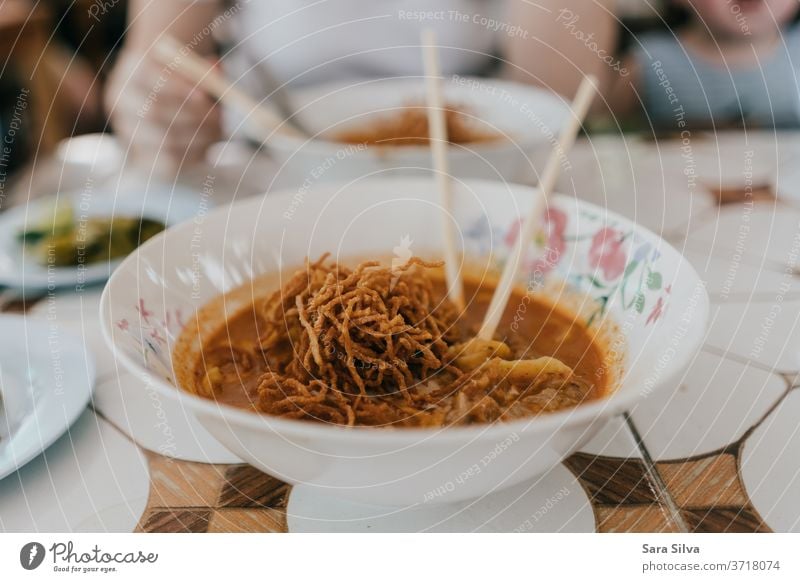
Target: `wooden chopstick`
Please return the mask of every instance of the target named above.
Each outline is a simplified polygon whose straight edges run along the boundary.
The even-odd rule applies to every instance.
[[[538,194],[520,230],[510,257],[506,263],[478,334],[479,339],[488,340],[493,338],[509,299],[523,259],[526,248],[533,236],[535,227],[539,223],[543,211],[551,194],[561,170],[561,160],[571,149],[594,97],[597,86],[597,79],[591,75],[584,78],[571,105],[571,116],[547,162],[538,187]]]
[[[441,202],[441,212],[447,294],[451,302],[462,312],[465,307],[464,295],[459,256],[455,244],[455,232],[452,218],[453,194],[447,153],[449,142],[442,93],[440,67],[435,32],[429,28],[421,32],[421,42],[423,50],[423,61],[426,80],[426,91],[429,138],[435,179]]]
[[[274,134],[280,132],[298,137],[307,137],[289,122],[281,118],[272,111],[233,85],[218,71],[210,67],[210,63],[200,57],[169,35],[162,35],[154,44],[152,54],[161,64],[177,72],[219,101],[235,109],[247,118],[254,136],[265,142],[272,138]]]

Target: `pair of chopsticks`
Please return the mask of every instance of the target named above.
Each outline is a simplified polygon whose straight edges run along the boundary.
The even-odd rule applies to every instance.
[[[562,130],[557,144],[548,160],[539,183],[538,194],[519,232],[510,257],[506,263],[486,313],[477,337],[486,340],[493,338],[506,307],[525,255],[526,247],[530,241],[554,188],[561,169],[560,159],[571,150],[596,91],[597,83],[595,76],[587,76],[583,80],[571,104],[572,115],[567,126]],[[448,139],[440,81],[440,70],[435,35],[430,29],[422,32],[423,57],[426,78],[429,130],[434,170],[442,207],[445,266],[445,272],[448,289],[448,297],[460,310],[464,309],[463,285],[453,231],[452,210],[452,191],[447,159]]]
[[[164,66],[176,72],[219,101],[229,106],[246,117],[253,136],[265,143],[274,137],[276,133],[308,138],[308,132],[298,126],[296,121],[287,121],[236,87],[215,68],[211,68],[209,62],[196,54],[171,36],[163,34],[153,45],[152,55]],[[280,105],[288,103],[281,87],[277,86],[273,94],[273,101]],[[288,118],[292,112],[282,111]],[[288,104],[281,108],[286,109]]]

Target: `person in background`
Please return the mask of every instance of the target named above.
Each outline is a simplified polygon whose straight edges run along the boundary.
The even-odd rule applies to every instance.
[[[107,21],[85,24],[85,8],[71,3],[49,1],[7,0],[0,4],[0,72],[0,198],[11,190],[5,182],[13,173],[34,161],[36,157],[51,152],[64,139],[78,134],[103,130],[105,119],[102,107],[101,62],[108,54],[109,46],[96,40],[103,33],[114,34],[111,7]],[[97,51],[90,55],[89,47]]]
[[[577,0],[564,9],[555,1],[545,0],[544,4],[552,13],[550,21],[539,21],[541,34],[548,36],[549,48],[538,54],[527,50],[522,41],[515,44],[510,54],[526,72],[515,74],[519,79],[534,74],[567,94],[574,90],[581,75],[599,61],[605,64],[600,70],[602,99],[595,104],[598,109],[605,108],[621,119],[644,113],[646,123],[656,128],[677,129],[688,127],[710,128],[739,127],[800,128],[800,92],[798,88],[798,71],[800,67],[800,27],[795,23],[800,6],[796,0],[670,0],[667,7],[673,12],[683,12],[684,24],[676,29],[666,29],[634,36],[627,51],[617,55],[619,27],[616,21],[616,3],[612,0]]]
[[[220,109],[204,92],[175,74],[166,74],[165,68],[151,57],[151,47],[162,34],[170,34],[195,51],[208,57],[210,67],[223,49],[221,62],[227,76],[235,81],[237,87],[258,99],[271,93],[275,82],[294,86],[341,80],[423,74],[423,66],[419,46],[422,27],[434,28],[440,45],[443,75],[505,74],[506,70],[525,68],[522,56],[537,54],[549,39],[537,40],[530,35],[547,13],[531,8],[526,0],[440,0],[434,3],[417,0],[397,0],[390,2],[369,2],[362,0],[264,0],[245,2],[166,0],[158,3],[147,0],[131,0],[129,11],[129,30],[106,92],[106,104],[115,132],[137,152],[147,155],[168,153],[182,162],[202,159],[208,145],[222,137]],[[574,71],[549,85],[545,75],[521,76],[527,82],[544,84],[558,92],[577,84],[581,73]],[[586,71],[599,73],[603,63],[586,61]],[[516,37],[525,37],[527,45],[511,48]]]

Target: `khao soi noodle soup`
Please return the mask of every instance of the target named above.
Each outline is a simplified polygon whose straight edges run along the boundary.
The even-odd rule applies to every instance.
[[[430,139],[427,106],[410,104],[397,113],[381,116],[368,123],[334,134],[331,139],[342,143],[387,146],[427,146]],[[465,108],[447,104],[444,114],[447,133],[449,143],[464,145],[495,141],[502,138],[501,134],[478,128]]]
[[[194,324],[186,326],[176,345],[174,357],[179,384],[186,390],[226,404],[280,417],[353,426],[434,427],[508,421],[568,408],[600,397],[606,393],[606,375],[597,372],[603,367],[603,351],[577,317],[538,298],[517,293],[511,299],[494,341],[474,340],[496,282],[466,278],[464,294],[472,299],[465,313],[461,313],[447,300],[441,265],[415,258],[394,269],[375,262],[364,262],[353,268],[331,261],[325,255],[289,276],[278,289],[275,280],[257,279],[199,309]],[[524,302],[524,317],[515,314]]]

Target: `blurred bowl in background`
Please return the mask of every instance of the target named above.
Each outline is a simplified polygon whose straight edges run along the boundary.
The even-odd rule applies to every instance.
[[[426,103],[424,78],[415,77],[328,84],[296,90],[291,93],[292,107],[303,126],[315,133],[312,140],[277,134],[266,144],[266,148],[281,165],[281,172],[287,172],[301,183],[341,181],[392,170],[410,174],[426,172],[432,167],[430,150],[426,145],[378,146],[360,147],[335,140],[336,135],[347,131],[362,129],[401,114],[407,107]],[[454,106],[466,113],[472,126],[480,131],[498,134],[499,139],[451,146],[449,150],[450,173],[463,178],[480,178],[535,183],[569,113],[568,104],[558,95],[532,86],[492,79],[454,77],[443,82],[444,101],[447,106]]]

